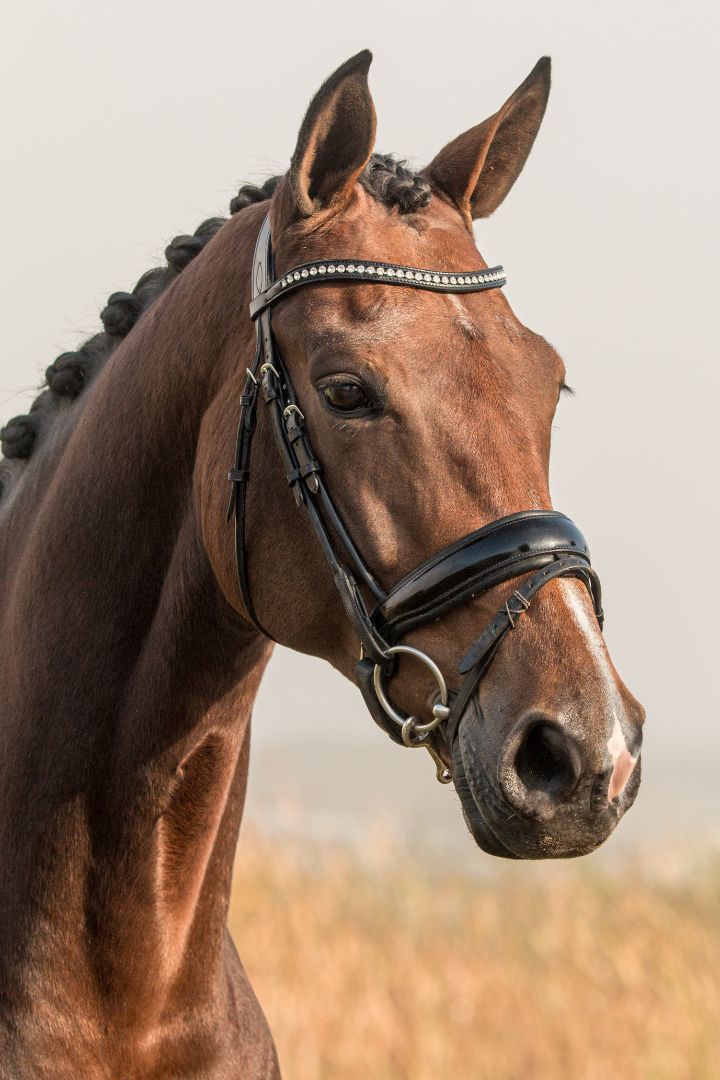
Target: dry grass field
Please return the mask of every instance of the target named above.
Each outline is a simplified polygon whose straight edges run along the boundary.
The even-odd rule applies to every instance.
[[[316,848],[299,859],[287,845],[255,835],[244,836],[239,853],[230,927],[274,1032],[286,1080],[586,1080],[708,1080],[720,1077],[720,861],[709,857],[690,876],[649,876],[639,868],[589,872],[587,863],[537,868],[502,866],[494,877],[479,881],[410,863],[389,852],[374,860]]]

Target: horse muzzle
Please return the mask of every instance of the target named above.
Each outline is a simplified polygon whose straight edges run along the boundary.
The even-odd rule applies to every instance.
[[[508,733],[483,715],[476,695],[464,714],[452,754],[453,777],[469,829],[479,846],[489,854],[520,859],[566,858],[589,854],[607,839],[638,793],[641,775],[639,726],[631,721],[634,734],[629,748],[623,737],[623,749],[613,754],[606,744],[595,746],[564,725],[561,719],[531,712],[512,725]]]

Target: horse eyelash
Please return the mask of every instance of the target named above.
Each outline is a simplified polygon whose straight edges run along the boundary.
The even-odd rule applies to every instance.
[[[567,384],[563,383],[560,388],[560,394],[570,396],[570,397],[575,396],[575,392],[574,388]]]

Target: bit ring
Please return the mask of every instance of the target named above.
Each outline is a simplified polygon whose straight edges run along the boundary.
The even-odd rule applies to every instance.
[[[406,645],[398,645],[387,648],[386,652],[388,656],[407,655],[421,661],[432,673],[437,681],[439,690],[438,699],[433,707],[433,719],[426,723],[413,723],[409,728],[405,726],[409,720],[417,721],[416,717],[405,715],[398,711],[388,697],[383,681],[384,674],[381,666],[376,663],[373,674],[373,683],[378,700],[386,715],[401,727],[409,736],[410,732],[418,736],[423,737],[436,728],[449,714],[447,685],[440,669],[434,660],[417,648]],[[418,741],[413,745],[419,745]]]

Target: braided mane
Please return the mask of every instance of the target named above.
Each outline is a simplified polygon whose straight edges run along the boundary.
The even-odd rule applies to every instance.
[[[50,436],[56,420],[91,384],[115,348],[130,331],[142,315],[219,230],[227,219],[214,216],[202,222],[192,235],[177,235],[165,249],[166,265],[149,270],[141,276],[131,292],[112,292],[100,316],[104,329],[90,338],[75,351],[61,353],[46,370],[44,386],[26,414],[13,417],[0,430],[0,501],[16,487],[27,462],[39,444]],[[388,155],[373,154],[359,180],[364,189],[380,202],[402,214],[416,212],[428,205],[431,197],[430,185],[423,176],[408,169],[405,162]],[[249,206],[271,198],[282,177],[276,176],[268,179],[260,186],[245,184],[229,204],[230,215],[234,215]]]

